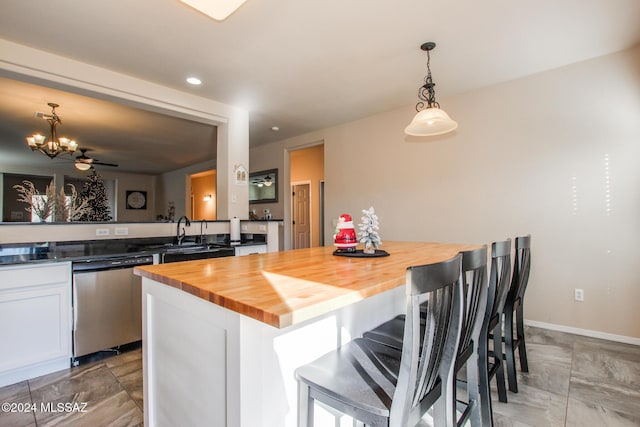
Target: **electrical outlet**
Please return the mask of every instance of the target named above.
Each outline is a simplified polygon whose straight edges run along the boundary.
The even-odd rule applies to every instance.
[[[575,291],[575,300],[581,302],[585,301],[584,300],[584,291],[585,290],[576,288]]]
[[[128,235],[128,228],[126,227],[116,227],[115,230],[115,235],[121,236],[125,236]]]
[[[109,236],[109,229],[107,228],[97,228],[96,231],[96,236]]]

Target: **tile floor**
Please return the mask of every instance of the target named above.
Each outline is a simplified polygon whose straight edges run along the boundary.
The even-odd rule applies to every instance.
[[[508,403],[501,403],[493,399],[494,422],[496,426],[609,426],[613,427],[640,426],[640,346],[619,343],[531,327],[527,327],[525,332],[530,373],[518,373],[519,394],[508,392]],[[491,396],[498,396],[494,388]]]
[[[518,383],[520,390],[517,394],[509,392],[507,405],[494,399],[493,407],[495,426],[544,426],[640,426],[640,347],[535,328],[526,328],[530,373],[519,373]],[[139,349],[6,387],[0,389],[0,403],[8,402],[35,403],[38,411],[25,413],[12,413],[0,412],[0,427],[45,426],[141,426],[143,422],[143,407],[141,350]],[[86,412],[65,412],[41,411],[41,402],[48,404],[86,402]],[[494,388],[492,395],[498,396]]]
[[[79,366],[8,386],[0,389],[0,403],[26,403],[35,405],[35,410],[30,412],[14,413],[0,412],[0,426],[5,427],[61,426],[72,427],[143,426],[143,405],[142,354],[140,348],[119,355],[110,356],[98,361],[90,362]],[[65,411],[67,402],[71,411]],[[64,404],[60,411],[58,403]]]

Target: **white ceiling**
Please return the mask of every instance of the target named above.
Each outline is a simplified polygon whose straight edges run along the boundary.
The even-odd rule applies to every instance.
[[[640,43],[640,3],[636,0],[541,0],[534,2],[494,0],[472,1],[399,0],[391,1],[351,0],[249,0],[224,22],[216,22],[176,0],[112,0],[104,2],[2,0],[0,36],[5,39],[250,110],[250,146],[256,146],[406,105],[409,122],[426,69],[426,56],[418,47],[427,40],[438,43],[430,58],[438,99],[626,49]],[[26,136],[44,123],[33,124],[33,111],[47,111],[47,101],[62,104],[58,111],[64,122],[59,133],[77,138],[80,145],[96,149],[91,154],[103,161],[121,164],[120,169],[154,173],[170,170],[210,158],[213,130],[208,126],[160,116],[109,103],[19,86],[5,79],[0,80],[0,131],[9,134],[19,146]],[[157,155],[146,169],[139,165],[138,147],[146,150],[144,156]],[[204,80],[202,87],[189,87],[183,80],[193,74]],[[1,135],[0,150],[4,158],[9,140]],[[184,141],[195,142],[197,149],[184,150]],[[20,145],[20,150],[33,161],[34,154]],[[141,133],[128,139],[127,133],[136,129]],[[277,133],[270,130],[273,125],[281,129]],[[155,134],[150,129],[162,130]]]

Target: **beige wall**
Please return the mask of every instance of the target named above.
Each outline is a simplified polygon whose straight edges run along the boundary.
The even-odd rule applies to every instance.
[[[276,183],[278,194],[278,203],[257,203],[249,204],[249,209],[254,209],[259,219],[264,216],[263,209],[269,209],[273,219],[284,219],[284,202],[289,185],[288,175],[285,175],[284,163],[285,154],[278,144],[268,144],[257,148],[250,149],[249,156],[250,173],[266,170],[274,169],[278,169],[278,179]]]
[[[319,221],[320,215],[320,200],[319,195],[320,183],[324,178],[324,145],[318,145],[316,146],[290,152],[290,177],[291,183],[310,183],[311,208],[310,211],[311,215],[310,222],[312,227],[311,234],[311,247],[319,246],[319,240],[320,225]]]
[[[640,235],[640,82],[640,47],[439,101],[460,124],[456,133],[417,142],[402,133],[415,112],[411,106],[262,147],[251,151],[251,160],[258,157],[287,169],[286,150],[325,140],[326,239],[330,239],[333,221],[342,211],[357,216],[360,210],[374,205],[380,219],[382,240],[418,240],[487,243],[523,234],[532,233],[532,268],[524,315],[529,320],[629,337],[640,338],[640,265],[637,261],[636,237]],[[573,301],[576,286],[585,290],[585,302]],[[283,205],[286,225],[289,218],[287,199]],[[366,156],[366,167],[355,160]]]

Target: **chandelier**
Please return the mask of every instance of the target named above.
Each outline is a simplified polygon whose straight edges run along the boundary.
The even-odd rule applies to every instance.
[[[416,105],[417,113],[411,122],[405,129],[405,134],[416,136],[430,136],[443,134],[455,130],[459,124],[451,119],[445,111],[441,109],[439,104],[435,99],[435,84],[432,79],[430,67],[430,52],[437,45],[433,42],[427,42],[421,45],[421,50],[427,51],[427,75],[425,78],[425,84],[418,89],[418,96],[420,100]]]
[[[28,146],[30,147],[32,151],[39,151],[51,158],[54,158],[60,154],[69,154],[74,153],[78,146],[76,142],[67,138],[62,137],[58,138],[57,136],[56,129],[57,125],[62,123],[55,110],[60,105],[53,103],[48,103],[52,110],[50,114],[36,112],[34,117],[46,119],[50,125],[50,133],[49,138],[37,133],[26,138]]]

